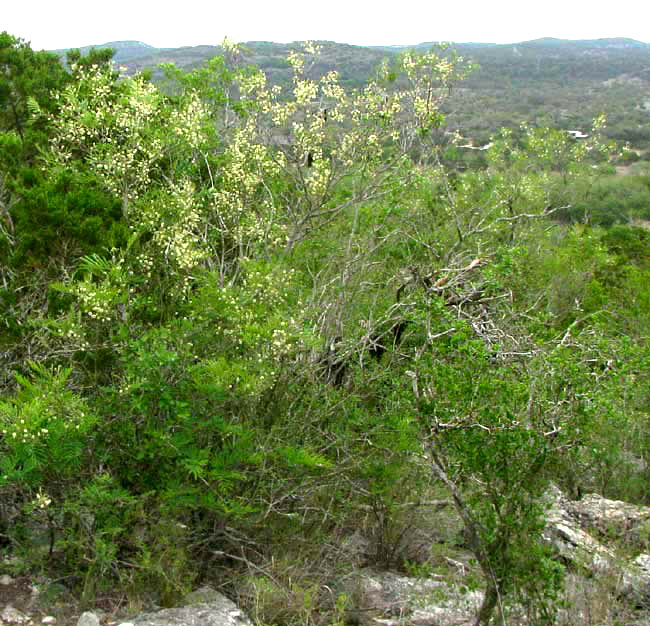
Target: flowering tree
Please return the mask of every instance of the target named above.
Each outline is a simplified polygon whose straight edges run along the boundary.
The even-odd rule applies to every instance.
[[[223,287],[236,276],[243,260],[291,248],[312,229],[324,225],[346,209],[374,200],[409,184],[409,156],[417,150],[424,159],[431,132],[441,123],[440,104],[453,81],[463,73],[462,59],[455,63],[431,53],[417,57],[407,54],[402,58],[403,84],[392,86],[387,66],[364,90],[348,95],[339,84],[336,72],[310,79],[308,63],[319,51],[309,43],[304,52],[288,56],[294,73],[292,94],[282,94],[279,88],[269,88],[262,72],[248,70],[226,71],[222,64],[219,85],[227,88],[229,83],[238,95],[236,107],[232,95],[217,96],[206,75],[185,78],[186,89],[172,103],[142,78],[125,78],[119,82],[105,66],[77,67],[75,80],[59,94],[60,113],[50,117],[54,133],[51,145],[54,160],[65,167],[90,168],[110,193],[121,199],[123,213],[132,234],[132,244],[113,258],[113,271],[104,271],[72,288],[87,311],[103,311],[107,316],[94,316],[107,324],[141,307],[137,297],[145,282],[164,276],[171,290],[184,298],[199,267],[218,267]],[[226,47],[232,58],[237,49]]]
[[[388,66],[381,67],[378,78],[359,91],[348,95],[340,85],[335,71],[312,78],[310,63],[318,56],[318,47],[308,43],[303,52],[292,52],[288,59],[293,71],[293,90],[290,99],[276,87],[268,89],[264,74],[258,72],[240,77],[239,84],[242,100],[253,101],[246,125],[238,131],[238,142],[256,147],[258,158],[269,160],[272,164],[269,174],[281,176],[282,185],[273,184],[262,175],[263,206],[270,207],[288,228],[289,248],[311,229],[328,223],[344,209],[384,196],[399,187],[409,185],[408,158],[417,151],[425,161],[434,157],[431,147],[431,131],[439,126],[443,119],[440,106],[452,84],[468,71],[462,59],[452,61],[431,52],[420,56],[405,54],[401,61],[402,82],[393,85]]]
[[[205,108],[194,94],[190,93],[174,108],[169,107],[164,97],[153,85],[138,77],[117,82],[110,68],[95,65],[75,68],[75,79],[57,97],[60,103],[60,113],[50,116],[53,133],[51,143],[52,165],[92,172],[108,192],[121,200],[123,215],[131,234],[129,248],[114,252],[111,261],[86,264],[86,279],[69,287],[80,298],[81,308],[93,319],[108,323],[121,318],[126,319],[130,311],[153,297],[145,284],[157,274],[170,292],[182,296],[188,290],[191,272],[205,258],[200,236],[202,224],[192,173],[193,158],[202,149],[202,129],[207,123]]]

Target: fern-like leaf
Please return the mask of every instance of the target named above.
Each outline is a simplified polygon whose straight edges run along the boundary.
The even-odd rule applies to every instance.
[[[82,273],[100,277],[102,277],[109,273],[112,267],[111,262],[107,259],[95,253],[82,257],[77,269]]]
[[[43,115],[42,109],[41,109],[39,104],[33,96],[29,96],[26,104],[28,111],[30,115],[33,119],[37,119]]]

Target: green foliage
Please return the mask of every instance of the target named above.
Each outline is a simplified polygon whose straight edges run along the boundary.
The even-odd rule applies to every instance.
[[[646,267],[650,261],[650,233],[646,229],[622,226],[618,226],[608,230],[604,235],[602,240],[610,252],[615,253],[621,261],[634,262],[642,267]]]
[[[551,622],[562,570],[542,541],[544,493],[553,479],[574,495],[584,486],[642,501],[650,438],[643,416],[647,406],[648,240],[644,230],[621,225],[604,232],[588,224],[566,225],[600,194],[609,202],[617,189],[635,190],[620,215],[643,218],[644,180],[596,182],[608,150],[600,117],[583,144],[563,132],[530,126],[500,131],[469,171],[450,171],[446,162],[459,159],[460,141],[443,136],[443,105],[449,86],[468,68],[446,53],[404,54],[399,64],[383,66],[378,80],[347,94],[335,72],[322,74],[315,45],[289,55],[292,85],[285,93],[268,85],[262,73],[238,68],[238,50],[224,44],[224,56],[187,75],[169,66],[165,94],[142,77],[116,79],[108,52],[70,56],[74,68],[50,103],[34,84],[25,91],[25,113],[40,130],[41,161],[26,157],[26,139],[8,121],[0,137],[0,156],[8,174],[0,182],[0,255],[3,365],[18,372],[15,385],[5,381],[0,409],[0,495],[20,510],[18,522],[3,529],[12,543],[59,574],[76,576],[85,601],[113,585],[153,590],[166,605],[210,572],[226,581],[247,565],[251,603],[260,618],[306,624],[327,607],[319,592],[348,566],[333,547],[355,527],[369,538],[368,561],[388,567],[406,567],[410,526],[418,502],[434,493],[451,497],[487,590],[477,623],[487,624],[498,598],[523,604],[542,621]],[[48,555],[26,539],[35,522],[48,528]],[[346,607],[340,595],[327,609],[339,621]],[[5,37],[10,55],[29,53],[21,42]],[[308,561],[312,569],[296,579],[295,567]]]
[[[0,81],[0,132],[15,131],[23,141],[29,132],[29,101],[36,102],[40,108],[50,111],[54,109],[55,103],[50,90],[56,89],[66,82],[65,73],[56,55],[48,52],[34,52],[26,42],[3,32],[0,36],[0,65],[2,77]]]
[[[560,217],[568,221],[588,223],[609,227],[618,224],[624,224],[635,219],[646,219],[650,217],[650,179],[646,176],[631,176],[607,177],[587,189],[583,197],[572,206],[565,209],[560,213]]]
[[[83,399],[65,389],[67,381],[71,374],[71,369],[50,371],[42,365],[32,364],[33,380],[21,375],[16,375],[21,389],[13,401],[5,401],[0,406],[3,452],[1,469],[5,488],[18,489],[27,494],[43,489],[58,496],[74,480],[84,461],[87,438],[96,421]]]
[[[71,68],[74,74],[78,72],[82,69],[97,66],[108,72],[112,72],[112,61],[115,54],[115,50],[108,48],[98,48],[91,47],[85,55],[78,49],[71,49],[66,54],[67,65]]]
[[[124,245],[127,234],[121,219],[120,203],[105,193],[93,176],[78,176],[63,170],[52,172],[48,179],[44,179],[40,173],[29,170],[22,173],[21,180],[22,185],[21,198],[13,207],[16,242],[13,252],[12,264],[18,268],[26,266],[36,267],[48,265],[50,258],[70,253],[74,256],[102,252],[113,247]]]

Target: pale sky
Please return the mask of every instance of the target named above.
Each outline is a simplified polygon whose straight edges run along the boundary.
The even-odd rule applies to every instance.
[[[279,42],[302,40],[326,40],[361,45],[415,44],[427,41],[485,42],[510,43],[545,37],[584,39],[607,37],[627,37],[650,43],[650,9],[643,11],[640,0],[615,2],[600,0],[547,0],[532,2],[525,0],[448,0],[444,2],[433,0],[404,1],[396,0],[228,0],[224,3],[217,0],[112,0],[102,3],[91,0],[0,0],[0,29],[30,42],[35,50],[75,47],[121,40],[139,40],[156,47],[176,47],[188,45],[219,44],[225,36],[234,41],[265,40]]]

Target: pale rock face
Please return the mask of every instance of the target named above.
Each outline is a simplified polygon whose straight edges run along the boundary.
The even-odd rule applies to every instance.
[[[650,555],[646,554],[641,554],[623,569],[622,576],[621,590],[623,594],[630,597],[639,605],[648,605],[650,602]]]
[[[2,623],[10,625],[19,624],[24,624],[30,621],[29,617],[19,611],[10,605],[7,605],[0,614],[0,619]]]
[[[619,582],[619,593],[633,600],[636,604],[645,605],[650,603],[650,554],[640,554],[635,558],[627,561],[623,560],[609,547],[596,538],[601,535],[612,536],[627,544],[639,541],[642,529],[650,522],[650,508],[637,506],[620,501],[609,500],[596,494],[590,494],[575,502],[568,500],[556,487],[552,487],[546,495],[549,506],[544,536],[558,554],[568,563],[579,568],[585,568],[595,576],[610,574]]]
[[[597,494],[587,494],[580,501],[572,503],[574,515],[583,523],[587,524],[606,534],[614,532],[620,534],[633,541],[638,541],[640,528],[650,522],[650,508],[634,505],[620,501],[606,499]]]
[[[100,626],[100,621],[96,614],[92,612],[84,612],[80,617],[77,623],[77,626]]]
[[[178,608],[167,609],[140,615],[128,622],[129,626],[253,626],[249,619],[238,608],[232,601],[207,586],[190,594],[185,600],[192,604]]]
[[[346,593],[355,598],[359,611],[358,619],[360,623],[369,626],[429,626],[433,624],[440,626],[450,626],[468,622],[475,615],[483,599],[482,592],[463,592],[439,578],[411,578],[388,572],[375,572],[371,570],[361,570],[344,583]]]

